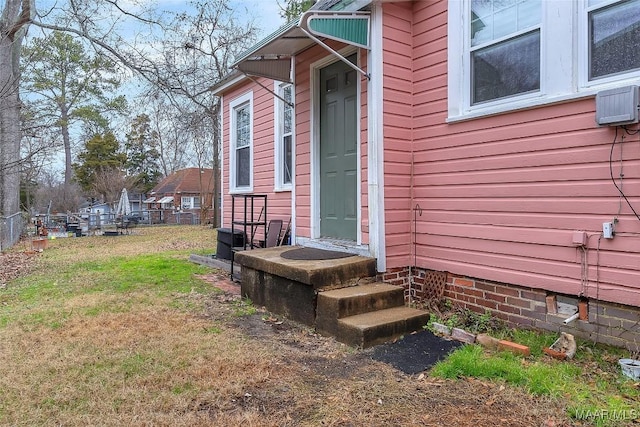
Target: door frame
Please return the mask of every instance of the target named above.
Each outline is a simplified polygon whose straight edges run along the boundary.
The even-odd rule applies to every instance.
[[[311,80],[310,85],[312,101],[310,123],[311,127],[310,180],[311,186],[310,190],[311,200],[310,213],[311,239],[317,240],[321,239],[320,232],[320,128],[319,124],[320,118],[320,96],[319,92],[320,76],[320,70],[325,67],[341,60],[333,55],[328,55],[323,58],[311,64],[310,69]],[[361,227],[362,203],[361,199],[362,193],[361,172],[361,115],[362,106],[361,93],[361,79],[357,78],[356,97],[357,108],[356,115],[357,119],[356,130],[357,159],[356,168],[359,179],[356,180],[356,208],[357,212],[356,229],[356,240],[354,244],[358,246],[362,245],[362,231]],[[357,64],[360,64],[361,58],[359,50],[355,47],[349,46],[337,51],[343,56],[346,57],[356,54]],[[351,242],[334,239],[322,239],[328,242],[335,242],[346,243]]]

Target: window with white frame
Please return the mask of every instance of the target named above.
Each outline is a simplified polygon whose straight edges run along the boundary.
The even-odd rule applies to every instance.
[[[588,41],[589,55],[588,72],[589,80],[594,80],[631,71],[640,69],[640,0],[630,0],[613,2],[605,0],[588,0]]]
[[[253,184],[252,168],[253,156],[252,150],[253,144],[253,98],[252,91],[236,99],[230,103],[230,126],[231,145],[230,152],[230,187],[231,191],[251,191]]]
[[[601,90],[638,83],[640,76],[640,0],[469,0],[471,1],[448,1],[448,120],[452,121],[536,106],[595,94]]]
[[[293,148],[293,117],[294,110],[293,105],[293,85],[286,83],[276,83],[276,92],[280,98],[276,97],[275,106],[276,115],[275,128],[275,154],[274,158],[275,162],[274,168],[275,174],[275,186],[276,190],[290,190],[292,186]]]
[[[470,11],[470,41],[469,46],[471,85],[471,105],[540,90],[540,44],[541,0],[472,0]]]
[[[192,209],[199,209],[201,206],[201,200],[199,196],[182,196],[181,199],[181,206],[183,210]]]

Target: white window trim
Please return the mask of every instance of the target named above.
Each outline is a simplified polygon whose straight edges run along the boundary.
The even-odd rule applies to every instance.
[[[455,122],[541,106],[549,104],[565,102],[581,98],[594,96],[598,91],[637,83],[640,71],[633,71],[588,82],[588,29],[586,0],[576,1],[542,1],[541,43],[541,74],[540,91],[501,99],[474,106],[470,106],[470,55],[468,55],[469,33],[469,18],[470,1],[448,1],[448,113],[447,122]],[[612,0],[602,5],[615,3],[619,0]]]
[[[295,108],[292,112],[292,125],[291,136],[292,152],[291,179],[291,183],[283,183],[283,170],[282,168],[284,155],[283,144],[283,129],[284,121],[282,108],[285,102],[274,96],[274,188],[274,192],[279,192],[292,191],[294,179],[294,173],[293,148],[295,145]],[[291,97],[291,101],[295,106],[295,86],[289,83],[274,81],[274,92],[282,97],[284,88],[290,85],[292,92]]]
[[[589,82],[589,33],[588,14],[590,10],[595,10],[604,8],[619,2],[621,0],[609,0],[595,6],[589,9],[586,1],[580,2],[578,14],[579,16],[579,26],[578,51],[579,55],[578,60],[578,72],[580,88],[588,90],[592,88],[599,90],[630,85],[637,85],[640,77],[640,70],[633,71],[596,79]]]
[[[230,143],[229,158],[229,190],[231,194],[249,193],[253,192],[253,149],[254,145],[253,130],[254,111],[253,104],[253,90],[236,98],[229,103],[230,131],[229,139]],[[236,126],[235,110],[246,105],[249,105],[250,117],[250,144],[249,142],[250,162],[249,186],[238,187],[236,184],[236,134],[235,130]]]

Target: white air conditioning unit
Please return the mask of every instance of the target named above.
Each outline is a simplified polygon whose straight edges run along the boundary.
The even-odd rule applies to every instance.
[[[598,92],[596,96],[596,123],[600,126],[615,126],[629,124],[638,123],[639,119],[639,93],[638,86],[634,85],[632,86],[622,87]]]

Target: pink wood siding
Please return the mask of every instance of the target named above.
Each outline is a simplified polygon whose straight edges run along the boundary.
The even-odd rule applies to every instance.
[[[267,194],[268,212],[268,219],[283,219],[285,226],[291,217],[291,192],[274,192],[275,185],[274,164],[274,125],[274,96],[258,85],[247,79],[224,94],[223,118],[224,172],[222,179],[223,199],[223,227],[230,227],[231,217],[231,196],[229,190],[229,174],[233,172],[229,162],[230,138],[230,109],[229,104],[238,97],[253,91],[253,194]],[[273,88],[273,81],[266,79],[259,80],[265,87]],[[242,214],[237,207],[236,217]]]
[[[384,3],[383,24],[383,67],[384,71],[383,88],[384,109],[383,114],[384,131],[385,215],[387,267],[402,267],[408,265],[412,248],[410,242],[412,206],[411,182],[413,125],[412,114],[412,82],[413,78],[412,49],[412,22],[413,6],[411,2]]]
[[[405,117],[393,113],[401,110],[395,99],[406,85],[405,60],[394,54],[385,66],[385,131],[385,167],[389,268],[411,265],[409,227],[410,213],[407,203],[393,197],[394,192],[410,181],[408,175],[397,173],[402,164],[408,170],[410,145],[403,143],[403,132],[413,131],[414,199],[424,210],[417,222],[417,266],[490,280],[578,295],[581,291],[581,251],[571,245],[574,231],[583,230],[588,233],[588,297],[640,306],[640,225],[612,183],[609,174],[609,155],[614,135],[613,128],[596,128],[594,120],[594,99],[589,98],[447,125],[447,52],[446,1],[385,4],[385,35],[407,38],[406,18],[413,16],[413,50],[413,127],[404,125]],[[640,206],[640,137],[627,137],[623,146],[624,190],[637,211]],[[614,240],[599,240],[603,222],[612,220],[616,215],[619,219]],[[614,174],[618,176],[620,168],[620,144],[614,150]],[[385,40],[385,48],[397,52],[404,48],[401,44]]]

